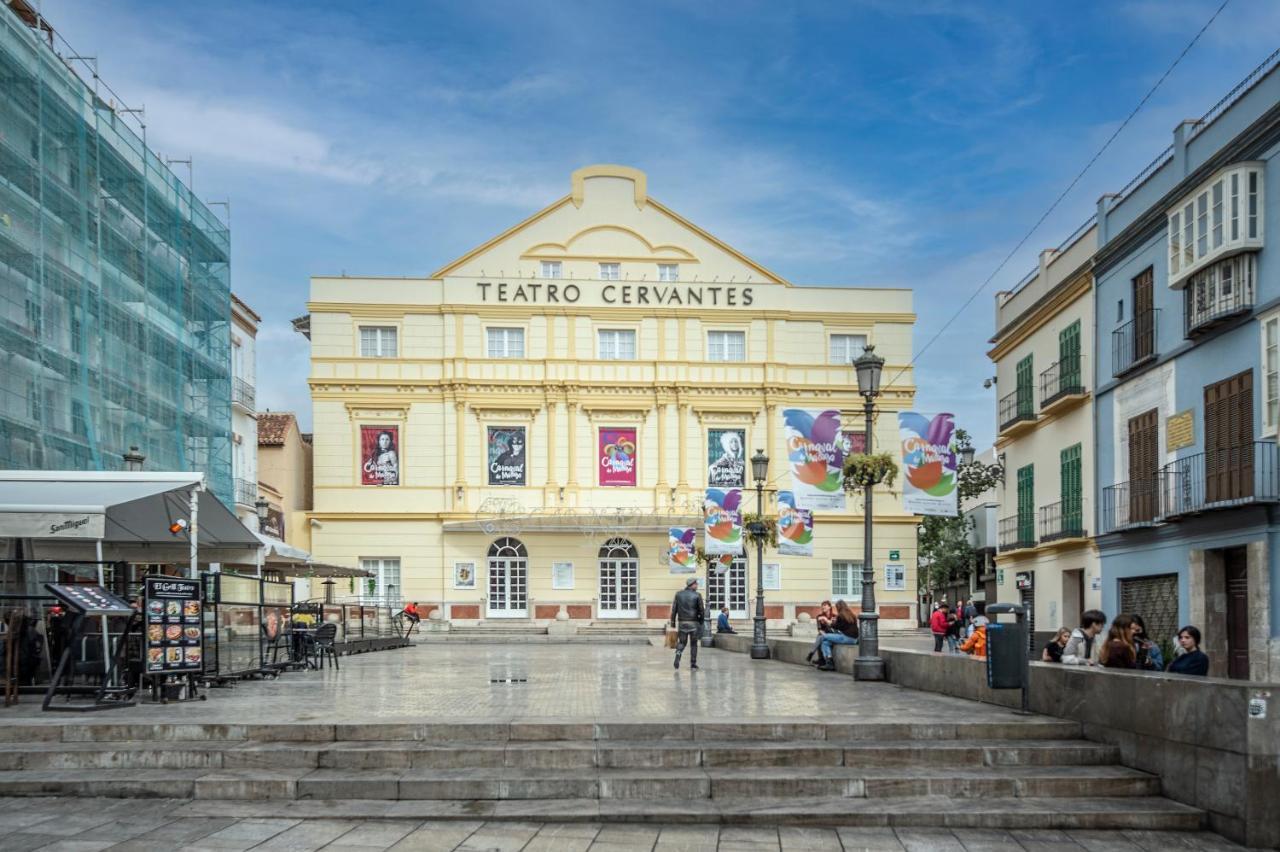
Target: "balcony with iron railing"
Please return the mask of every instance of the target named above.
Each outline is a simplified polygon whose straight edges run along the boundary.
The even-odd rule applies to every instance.
[[[1073,358],[1061,360],[1053,364],[1040,374],[1041,396],[1041,413],[1046,414],[1067,407],[1072,403],[1082,400],[1085,396],[1081,359],[1078,354]]]
[[[1021,514],[1000,519],[998,523],[998,552],[1005,553],[1020,550],[1034,548],[1037,544],[1035,534],[1035,518],[1034,513],[1019,513]]]
[[[999,432],[1001,436],[1010,436],[1028,428],[1035,423],[1037,417],[1033,392],[1030,386],[1018,389],[1002,398],[999,402]]]
[[[1084,499],[1075,495],[1053,504],[1041,507],[1039,511],[1040,533],[1041,544],[1087,538],[1084,521]]]
[[[237,505],[253,507],[257,501],[258,491],[256,485],[252,482],[238,478],[234,480],[234,500]]]
[[[1249,504],[1280,502],[1280,470],[1278,466],[1277,445],[1269,441],[1260,441],[1233,447],[1215,449],[1182,457],[1164,466],[1160,472],[1160,497],[1162,518],[1172,520],[1207,511]]]
[[[1251,282],[1241,282],[1223,292],[1222,282],[1216,282],[1218,286],[1198,287],[1188,285],[1184,291],[1184,333],[1187,338],[1196,337],[1233,318],[1249,313],[1255,305],[1254,289]]]
[[[1110,533],[1153,525],[1160,517],[1159,482],[1158,473],[1153,473],[1148,479],[1120,483],[1102,488],[1102,503],[1101,534]]]
[[[1156,338],[1160,309],[1152,309],[1137,314],[1132,320],[1123,324],[1112,333],[1113,352],[1112,357],[1112,376],[1117,377],[1152,361],[1157,357]]]
[[[241,407],[251,413],[255,411],[255,389],[253,385],[240,378],[235,378],[232,383],[232,403]]]

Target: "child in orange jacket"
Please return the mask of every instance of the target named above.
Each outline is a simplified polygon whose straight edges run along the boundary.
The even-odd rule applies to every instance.
[[[971,654],[976,658],[986,659],[987,640],[986,625],[979,625],[974,630],[967,640],[960,647],[960,651]]]

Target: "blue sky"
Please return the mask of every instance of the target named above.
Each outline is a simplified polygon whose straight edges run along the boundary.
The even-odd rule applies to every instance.
[[[1145,93],[1221,0],[1105,2],[864,2],[830,3],[584,2],[380,3],[43,0],[43,11],[79,53],[98,56],[102,77],[132,106],[145,103],[150,141],[169,158],[194,158],[194,187],[203,198],[232,201],[233,289],[264,316],[259,352],[259,406],[295,410],[309,424],[306,342],[287,323],[304,311],[310,274],[423,275],[564,194],[573,168],[602,161],[645,169],[652,195],[793,282],[903,286],[915,289],[918,350],[986,277]],[[1162,89],[1012,263],[917,363],[918,408],[951,412],[985,445],[994,435],[995,390],[983,390],[995,291],[1022,278],[1041,248],[1056,245],[1091,213],[1098,195],[1118,188],[1168,144],[1177,121],[1202,114],[1276,47],[1280,6],[1267,0],[1234,0]]]

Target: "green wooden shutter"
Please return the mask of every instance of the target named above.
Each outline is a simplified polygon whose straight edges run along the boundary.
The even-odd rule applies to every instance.
[[[1082,494],[1082,447],[1080,443],[1061,451],[1060,457],[1061,465],[1062,534],[1080,533],[1083,529]]]
[[[1080,323],[1078,320],[1062,330],[1059,335],[1059,365],[1060,391],[1066,391],[1082,387],[1081,378],[1081,360]]]
[[[1016,393],[1017,413],[1018,417],[1034,415],[1033,374],[1033,355],[1028,355],[1017,363],[1016,370]]]
[[[1017,497],[1018,539],[1020,543],[1031,542],[1035,541],[1034,528],[1035,515],[1034,510],[1034,465],[1027,465],[1017,470]]]

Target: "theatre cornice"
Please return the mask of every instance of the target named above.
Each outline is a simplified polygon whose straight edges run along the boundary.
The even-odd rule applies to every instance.
[[[609,320],[634,319],[641,317],[701,319],[724,323],[728,309],[735,320],[752,319],[824,322],[830,324],[915,323],[916,315],[911,312],[861,312],[795,311],[767,307],[727,308],[722,307],[688,308],[641,306],[620,307],[583,305],[563,306],[473,304],[412,304],[408,303],[360,304],[341,302],[308,302],[308,310],[311,314],[326,313],[373,318],[390,318],[408,315],[469,315],[497,319],[525,319],[538,316],[570,316]]]

